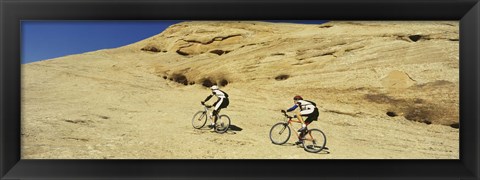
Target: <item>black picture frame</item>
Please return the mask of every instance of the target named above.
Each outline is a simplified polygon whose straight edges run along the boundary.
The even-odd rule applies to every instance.
[[[371,179],[375,178],[402,179],[479,179],[479,93],[480,5],[478,0],[324,0],[146,0],[0,0],[0,82],[1,86],[0,99],[0,179],[86,179],[90,178],[115,179],[211,179],[216,178],[227,179]],[[25,20],[160,20],[158,19],[179,20],[397,20],[460,20],[460,160],[454,160],[24,160],[20,159],[21,76],[20,75],[20,21]],[[298,170],[292,171],[296,165]]]

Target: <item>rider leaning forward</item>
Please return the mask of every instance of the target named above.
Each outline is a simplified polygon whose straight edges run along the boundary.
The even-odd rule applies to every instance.
[[[311,101],[305,100],[304,101],[302,97],[298,95],[293,98],[294,102],[294,106],[293,106],[286,111],[289,112],[293,111],[298,108],[300,108],[300,116],[297,117],[296,114],[294,117],[298,118],[301,122],[303,127],[298,130],[299,133],[300,131],[299,139],[296,143],[296,144],[300,144],[301,143],[301,139],[300,138],[303,138],[307,129],[307,125],[308,125],[313,121],[318,119],[319,113],[318,108],[317,108],[315,103]],[[302,117],[303,116],[307,117],[307,118],[304,122]],[[282,112],[286,112],[283,109]]]
[[[211,128],[215,127],[215,124],[217,120],[217,116],[219,113],[221,109],[226,108],[229,104],[228,94],[225,92],[219,89],[219,87],[215,85],[214,85],[209,88],[212,90],[212,94],[207,97],[202,103],[203,104],[209,100],[214,96],[218,97],[217,98],[217,100],[213,105],[214,109],[212,113],[213,119],[212,123],[208,126]]]

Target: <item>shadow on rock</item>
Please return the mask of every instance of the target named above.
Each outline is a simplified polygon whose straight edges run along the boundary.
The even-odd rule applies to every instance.
[[[229,126],[229,130],[236,131],[242,131],[243,129],[242,128],[235,125],[230,124],[232,125]]]

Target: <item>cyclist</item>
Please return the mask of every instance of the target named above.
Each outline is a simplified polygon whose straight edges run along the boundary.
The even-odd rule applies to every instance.
[[[305,100],[300,96],[298,95],[293,98],[294,102],[294,106],[293,106],[286,111],[286,112],[290,112],[300,107],[300,115],[302,116],[306,116],[307,118],[304,122],[302,117],[293,116],[300,120],[302,124],[302,128],[298,129],[299,135],[299,140],[294,144],[300,144],[301,142],[301,137],[302,139],[307,129],[307,125],[308,125],[313,121],[318,119],[319,113],[317,106],[316,108],[316,103],[315,103],[311,101]],[[282,110],[283,113],[286,110]]]
[[[217,120],[217,116],[219,113],[221,109],[225,108],[229,105],[229,101],[228,94],[225,92],[219,89],[219,87],[215,85],[214,85],[209,88],[212,90],[212,94],[207,97],[202,103],[203,104],[209,100],[210,100],[211,97],[215,96],[217,97],[217,101],[213,104],[214,109],[212,113],[212,115],[214,118],[212,122],[208,127],[211,128],[215,127],[215,124]]]

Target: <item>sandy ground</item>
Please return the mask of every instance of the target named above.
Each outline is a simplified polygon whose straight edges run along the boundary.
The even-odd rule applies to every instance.
[[[270,142],[269,131],[272,125],[283,120],[280,110],[289,108],[292,104],[291,98],[296,94],[293,84],[275,84],[282,81],[266,84],[263,80],[234,83],[234,80],[222,89],[230,95],[230,106],[221,112],[230,116],[234,127],[224,134],[219,134],[207,129],[194,129],[191,124],[192,115],[203,107],[199,103],[211,93],[208,89],[199,84],[185,86],[158,75],[151,61],[147,61],[152,55],[139,56],[138,53],[119,53],[114,49],[89,53],[22,65],[22,159],[29,159],[459,159],[459,129],[437,123],[429,124],[407,120],[404,116],[388,117],[379,103],[377,113],[375,104],[362,104],[369,101],[349,102],[358,100],[352,98],[367,93],[362,89],[346,92],[340,88],[319,88],[306,93],[305,98],[316,98],[320,108],[320,119],[311,124],[309,128],[320,128],[327,136],[327,150],[317,153],[308,153],[298,146],[293,145],[295,135],[284,145],[275,145]],[[337,94],[340,98],[328,99],[332,94]],[[402,74],[394,73],[390,75],[402,78]],[[410,86],[408,81],[401,86]],[[361,106],[368,106],[365,111]]]
[[[130,85],[129,81],[140,82],[146,79],[140,75],[132,80],[102,77],[93,77],[72,73],[62,73],[61,68],[52,72],[52,78],[62,78],[72,85],[64,85],[72,88],[57,90],[58,85],[52,85],[47,89],[39,89],[37,93],[53,93],[59,98],[64,93],[69,93],[69,99],[60,98],[48,99],[39,97],[24,101],[27,105],[21,110],[25,117],[30,117],[29,122],[22,124],[23,130],[22,158],[96,159],[100,158],[117,159],[197,159],[210,158],[247,159],[280,158],[359,159],[394,158],[398,159],[433,158],[445,159],[458,158],[458,129],[440,125],[428,125],[423,123],[408,121],[402,118],[392,118],[387,116],[371,117],[357,117],[321,111],[320,120],[309,126],[321,129],[327,134],[329,154],[324,152],[313,154],[293,145],[293,138],[284,146],[271,144],[268,134],[272,125],[283,120],[279,110],[292,106],[290,98],[275,98],[276,94],[268,96],[257,96],[248,91],[233,86],[224,89],[231,97],[230,107],[221,112],[230,116],[234,125],[243,130],[239,131],[230,130],[225,134],[219,134],[207,129],[195,130],[191,124],[191,118],[195,112],[202,109],[199,102],[209,94],[209,90],[200,86],[183,87],[156,77],[158,82],[155,86]],[[103,92],[90,91],[98,88],[104,88]],[[83,84],[87,81],[86,86],[75,86],[75,84]],[[44,82],[36,82],[45,86]]]

